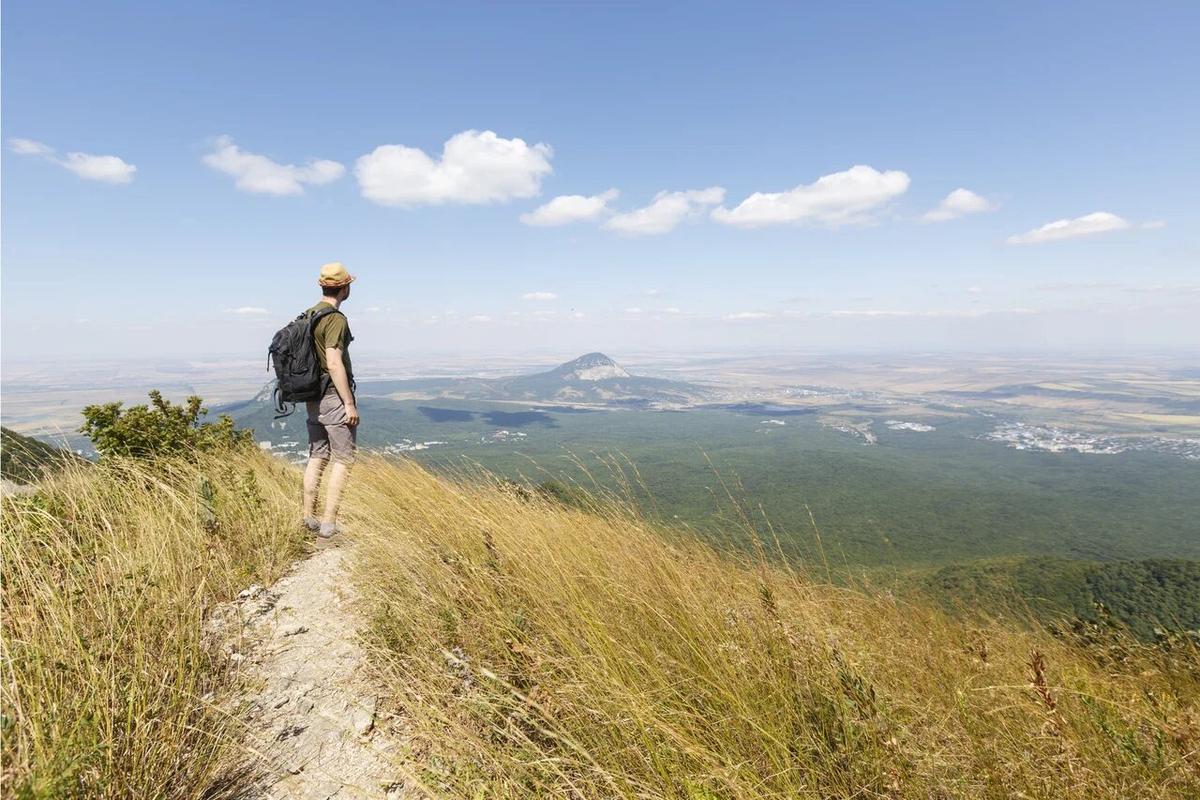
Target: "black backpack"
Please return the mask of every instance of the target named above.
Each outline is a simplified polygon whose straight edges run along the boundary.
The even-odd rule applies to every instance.
[[[332,306],[326,306],[315,311],[306,311],[298,316],[275,334],[268,351],[268,369],[273,364],[277,379],[274,394],[275,408],[280,417],[294,412],[296,403],[321,399],[328,386],[328,379],[321,369],[314,342],[314,329],[319,320],[336,311]],[[290,411],[285,407],[286,402],[293,404]]]

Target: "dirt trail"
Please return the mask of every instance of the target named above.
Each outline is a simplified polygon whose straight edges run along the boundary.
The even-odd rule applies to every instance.
[[[242,707],[246,725],[245,751],[251,756],[246,768],[254,778],[254,788],[247,796],[260,800],[350,798],[412,798],[420,796],[406,779],[402,765],[406,742],[400,721],[378,714],[377,699],[382,692],[368,680],[365,654],[358,642],[359,622],[342,546],[324,546],[269,589],[250,587],[213,622],[226,642],[226,652],[245,678],[249,695]]]

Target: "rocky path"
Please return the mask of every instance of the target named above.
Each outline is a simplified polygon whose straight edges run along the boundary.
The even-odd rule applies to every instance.
[[[245,746],[255,787],[248,796],[260,800],[350,798],[420,798],[403,768],[404,737],[399,721],[380,714],[376,703],[379,692],[368,679],[364,653],[358,642],[359,625],[351,585],[344,566],[345,552],[341,547],[325,545],[271,588],[250,587],[215,625],[223,629],[226,651],[246,679],[248,707]]]

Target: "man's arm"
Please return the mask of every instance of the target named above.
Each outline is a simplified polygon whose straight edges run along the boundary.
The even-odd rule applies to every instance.
[[[328,370],[334,386],[346,409],[347,424],[353,427],[359,423],[359,416],[345,367],[342,348],[326,347],[325,351]]]

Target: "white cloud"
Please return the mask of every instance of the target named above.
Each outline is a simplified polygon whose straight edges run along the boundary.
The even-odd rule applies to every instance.
[[[533,197],[539,194],[541,180],[553,171],[550,162],[553,152],[549,145],[541,143],[530,146],[520,138],[504,139],[491,131],[466,130],[445,141],[440,160],[435,160],[419,149],[402,145],[383,145],[356,160],[355,174],[364,197],[379,204],[392,206],[437,205],[446,203],[483,204]]]
[[[62,166],[76,174],[81,178],[115,184],[126,184],[131,182],[137,167],[116,156],[106,155],[100,156],[77,152],[70,152],[65,159],[56,161]]]
[[[573,223],[596,220],[605,214],[608,202],[617,198],[620,193],[615,189],[610,189],[595,196],[569,195],[558,196],[533,211],[520,216],[520,221],[526,225],[545,227],[561,226]]]
[[[537,301],[548,301],[557,299],[558,297],[557,293],[546,291],[536,291],[534,292],[529,292],[522,295],[522,298],[526,300]]]
[[[624,312],[628,314],[639,314],[643,313],[643,309],[639,307],[631,307],[624,309]]]
[[[1144,229],[1163,229],[1167,227],[1167,222],[1163,220],[1154,220],[1142,223],[1141,227]]]
[[[270,314],[270,311],[262,307],[244,306],[242,307],[226,309],[226,313],[250,316],[260,316]]]
[[[745,311],[727,314],[722,319],[733,321],[760,320],[770,318],[772,315],[766,312]]]
[[[955,219],[973,213],[977,213],[991,210],[995,207],[993,203],[985,198],[965,188],[958,188],[951,192],[940,202],[938,206],[923,215],[922,222],[941,222]]]
[[[971,318],[999,314],[1016,314],[1021,315],[1039,313],[1031,309],[1023,308],[1011,308],[1013,309],[990,310],[969,309],[965,310],[932,310],[924,311],[902,310],[837,310],[830,312],[830,316],[837,317],[921,317],[944,318]]]
[[[68,152],[65,158],[56,157],[54,148],[40,142],[27,139],[14,138],[9,140],[9,147],[12,152],[22,155],[39,156],[72,172],[84,179],[116,184],[126,184],[131,182],[137,167],[116,156],[108,155],[95,155],[79,152]]]
[[[845,171],[823,176],[811,184],[798,186],[788,191],[771,193],[755,192],[730,211],[723,206],[712,210],[713,219],[722,223],[747,228],[812,221],[831,226],[870,222],[869,212],[904,193],[910,185],[909,175],[901,171],[880,172],[869,166],[857,165]]]
[[[492,317],[485,315],[473,315],[468,318],[468,322],[481,323],[488,323],[492,321]]]
[[[982,287],[976,286],[971,286],[966,288],[965,292],[972,294],[980,294],[985,291]]]
[[[1057,220],[1022,234],[1010,236],[1006,241],[1010,244],[1033,244],[1074,238],[1127,229],[1131,223],[1116,215],[1108,212],[1096,212],[1076,218]]]
[[[242,151],[228,135],[216,138],[214,151],[202,157],[203,163],[221,172],[235,177],[237,188],[246,192],[269,194],[280,196],[302,194],[305,185],[318,186],[327,184],[340,178],[345,173],[345,167],[338,162],[327,160],[313,160],[302,166],[279,164],[266,156]]]
[[[22,155],[36,155],[47,156],[53,154],[54,150],[46,144],[33,140],[18,138],[9,138],[9,147],[11,152]]]
[[[681,313],[681,309],[677,307],[668,307],[663,309],[663,313],[674,315]]]
[[[720,187],[710,187],[706,189],[658,193],[646,207],[629,212],[616,214],[604,223],[605,228],[625,235],[652,235],[666,233],[673,229],[686,218],[699,212],[705,207],[721,203],[726,191]]]

